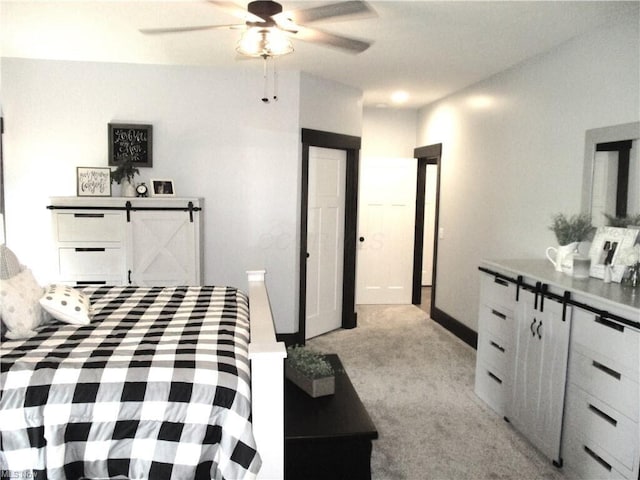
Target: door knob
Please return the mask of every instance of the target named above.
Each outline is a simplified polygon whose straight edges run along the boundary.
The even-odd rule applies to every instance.
[[[361,243],[365,241],[365,238],[361,236],[360,238],[359,236],[359,242],[361,242]]]

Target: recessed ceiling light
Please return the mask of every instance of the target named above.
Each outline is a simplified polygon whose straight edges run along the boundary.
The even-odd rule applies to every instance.
[[[393,103],[397,104],[401,104],[406,102],[409,98],[409,96],[408,92],[400,90],[398,90],[391,95],[391,99]]]

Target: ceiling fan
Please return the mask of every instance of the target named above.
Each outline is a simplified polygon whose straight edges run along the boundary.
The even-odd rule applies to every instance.
[[[370,47],[370,42],[331,33],[316,28],[305,26],[316,22],[330,20],[342,20],[355,17],[376,15],[374,11],[364,1],[352,0],[285,12],[282,5],[272,0],[261,0],[251,1],[246,9],[230,1],[208,0],[212,4],[238,18],[244,20],[244,24],[207,25],[166,28],[157,28],[139,29],[143,34],[164,34],[228,28],[244,30],[236,50],[241,54],[250,57],[270,58],[290,53],[294,50],[289,38],[332,46],[351,53],[361,53]]]

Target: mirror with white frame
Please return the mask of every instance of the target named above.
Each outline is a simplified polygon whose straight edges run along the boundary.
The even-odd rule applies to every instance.
[[[593,226],[605,226],[609,224],[607,216],[616,217],[640,214],[640,157],[639,153],[640,121],[626,124],[588,130],[585,139],[585,156],[583,178],[582,205],[582,211],[592,215]]]

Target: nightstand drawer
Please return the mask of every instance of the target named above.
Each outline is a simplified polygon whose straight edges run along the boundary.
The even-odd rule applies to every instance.
[[[66,212],[64,213],[56,213],[54,219],[57,229],[57,240],[60,242],[119,242],[123,240],[123,217],[121,213],[94,213],[86,212],[78,213]]]
[[[596,353],[612,360],[628,372],[627,375],[633,375],[637,378],[640,359],[640,333],[625,325],[615,322],[591,312],[578,308],[574,308],[573,317],[572,342],[581,345]]]
[[[515,303],[516,289],[515,284],[499,277],[483,273],[480,276],[480,291],[481,301],[486,305],[492,305],[507,308],[507,312],[502,309],[502,313],[512,316]]]
[[[121,248],[59,248],[59,276],[63,279],[79,279],[90,275],[93,278],[97,276],[113,277],[122,275],[122,264],[123,252]]]
[[[633,470],[639,446],[638,433],[638,424],[611,407],[571,384],[567,392],[566,424],[567,428],[573,431],[578,432],[580,436],[607,453],[618,461],[626,468]]]
[[[581,346],[575,346],[570,355],[569,376],[569,381],[628,417],[633,421],[638,422],[639,407],[640,403],[639,392],[640,388],[638,384],[620,371],[616,370],[617,366],[605,358],[588,351],[581,351]]]

